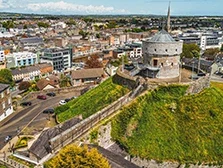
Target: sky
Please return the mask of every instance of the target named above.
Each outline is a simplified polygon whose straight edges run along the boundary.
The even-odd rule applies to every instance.
[[[76,14],[86,15],[91,14],[101,14],[99,15],[108,14],[145,14],[166,15],[169,2],[169,0],[0,0],[0,12],[10,12],[42,14],[59,14],[57,15],[65,14],[63,15],[71,14],[75,15]],[[194,16],[192,15],[207,16],[217,16],[223,16],[223,0],[171,0],[171,15],[187,15]]]

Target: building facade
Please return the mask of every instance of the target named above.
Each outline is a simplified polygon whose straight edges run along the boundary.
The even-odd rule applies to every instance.
[[[182,52],[183,42],[174,40],[165,30],[162,30],[159,32],[154,36],[150,39],[146,41],[143,41],[143,67],[144,71],[143,72],[145,76],[156,78],[171,78],[178,77],[179,75],[179,71],[180,55]]]
[[[51,63],[53,66],[54,71],[58,71],[60,72],[65,70],[69,68],[71,68],[72,64],[72,58],[73,56],[72,49],[68,48],[63,49],[61,48],[55,48],[51,49],[46,49],[44,52],[43,56],[41,56],[40,61],[41,63],[45,62],[47,63]]]
[[[9,87],[9,85],[5,84],[1,84],[0,82],[0,121],[1,121],[7,117],[11,114],[13,113],[12,101],[10,92]]]
[[[37,54],[30,52],[16,52],[18,53],[13,53],[7,56],[7,68],[17,67],[28,66],[33,65],[38,63],[38,61]]]

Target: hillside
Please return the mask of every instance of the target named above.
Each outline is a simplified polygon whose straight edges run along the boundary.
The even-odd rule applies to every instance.
[[[133,156],[140,156],[141,158],[152,159],[159,161],[178,161],[182,163],[195,163],[199,162],[223,164],[223,91],[217,88],[212,87],[196,95],[183,96],[187,87],[184,86],[170,86],[166,87],[161,87],[155,91],[149,92],[144,96],[140,97],[133,103],[124,109],[112,122],[112,137],[117,141]]]
[[[83,118],[86,118],[100,110],[107,106],[121,97],[130,91],[126,88],[120,85],[116,84],[112,82],[112,78],[109,78],[101,84],[95,88],[94,88],[83,95],[78,97],[78,98],[73,100],[62,106],[57,107],[55,110],[59,122],[63,122],[77,115],[78,115],[82,114]]]

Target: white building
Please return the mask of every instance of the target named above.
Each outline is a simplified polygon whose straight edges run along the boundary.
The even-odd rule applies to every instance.
[[[28,66],[33,65],[38,63],[37,54],[30,52],[25,51],[27,52],[19,52],[10,54],[7,58],[8,59],[14,61],[11,66],[18,67],[24,66]],[[10,59],[9,57],[13,58],[14,59]],[[8,68],[10,68],[9,66]]]

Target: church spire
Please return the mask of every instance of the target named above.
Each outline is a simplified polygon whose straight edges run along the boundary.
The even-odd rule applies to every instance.
[[[168,33],[170,33],[170,1],[169,4],[167,16],[167,27],[166,28]]]

